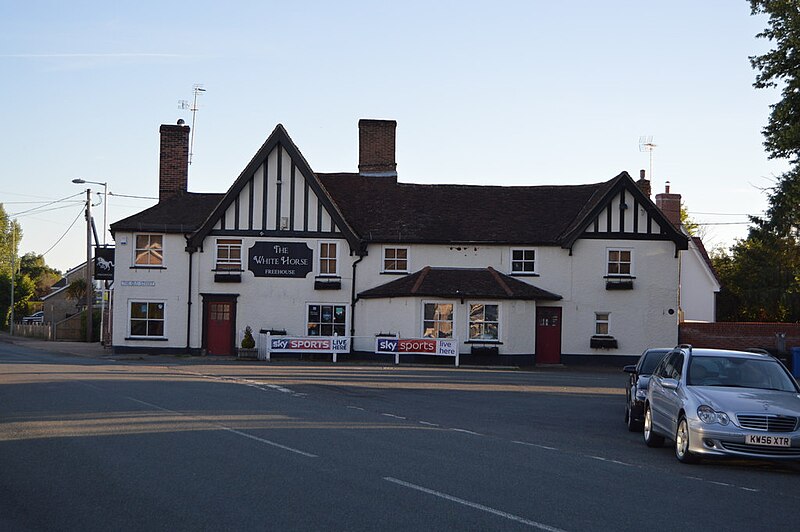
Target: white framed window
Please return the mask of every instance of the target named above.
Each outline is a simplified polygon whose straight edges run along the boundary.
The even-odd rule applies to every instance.
[[[633,253],[631,249],[627,249],[609,248],[607,255],[607,275],[631,276],[633,272]]]
[[[333,276],[338,275],[338,244],[335,242],[320,242],[319,247],[319,274],[323,276]]]
[[[216,270],[242,270],[242,241],[239,239],[217,239]]]
[[[134,262],[135,266],[163,266],[163,235],[159,234],[137,234],[135,237]]]
[[[343,304],[309,304],[307,307],[307,332],[308,336],[331,336],[335,335],[342,336],[346,335],[347,306]]]
[[[129,325],[131,337],[142,337],[163,338],[165,327],[165,303],[162,301],[131,301],[129,305]]]
[[[386,273],[407,273],[409,270],[409,248],[405,247],[383,247],[383,258],[382,271]]]
[[[469,340],[476,340],[495,341],[499,340],[499,305],[490,303],[469,303]]]
[[[536,249],[530,248],[511,249],[511,274],[536,274]]]
[[[422,336],[426,338],[453,338],[453,327],[454,305],[451,303],[429,303],[423,303],[423,327]]]
[[[606,312],[595,312],[595,335],[600,335],[605,336],[610,335],[610,313]]]

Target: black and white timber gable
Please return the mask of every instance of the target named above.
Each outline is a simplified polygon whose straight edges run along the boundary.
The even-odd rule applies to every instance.
[[[279,124],[271,134],[204,223],[190,238],[189,244],[196,249],[202,246],[203,239],[208,236],[235,236],[299,238],[341,238],[347,240],[352,251],[358,249],[358,240],[302,155],[289,137],[283,126]]]
[[[576,223],[567,234],[562,243],[563,247],[571,249],[579,238],[591,239],[638,240],[666,240],[675,242],[676,251],[688,249],[688,240],[666,217],[663,213],[641,190],[625,171],[607,183],[607,187],[588,203],[581,216],[576,219]]]

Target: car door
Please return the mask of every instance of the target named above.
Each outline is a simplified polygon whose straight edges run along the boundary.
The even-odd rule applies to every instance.
[[[671,402],[670,395],[672,391],[663,386],[664,380],[671,378],[673,371],[673,364],[679,353],[674,352],[667,355],[655,370],[650,380],[648,397],[650,398],[651,420],[653,425],[659,433],[666,433],[669,426],[668,418],[670,409],[669,405]]]
[[[683,380],[685,376],[683,369],[685,355],[681,352],[676,352],[668,371],[668,378],[676,382],[678,387],[674,389],[668,388],[664,388],[663,400],[664,408],[664,429],[668,435],[674,435],[677,428],[678,416],[683,404]]]

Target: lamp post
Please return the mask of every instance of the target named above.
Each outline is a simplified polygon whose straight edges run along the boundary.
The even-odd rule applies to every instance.
[[[86,212],[87,228],[87,248],[86,271],[86,288],[87,292],[86,297],[87,317],[86,322],[87,342],[92,342],[93,316],[93,296],[94,298],[92,267],[92,248],[91,243],[92,233],[91,204],[91,188],[87,188]],[[107,182],[98,182],[85,180],[80,178],[76,178],[71,181],[76,184],[95,184],[104,186],[103,199],[103,245],[105,248],[106,242],[107,202]],[[103,285],[101,301],[101,317],[100,332],[101,344],[104,344],[105,287]]]

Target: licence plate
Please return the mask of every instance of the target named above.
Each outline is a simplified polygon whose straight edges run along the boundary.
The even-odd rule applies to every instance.
[[[791,447],[791,438],[782,436],[766,435],[756,435],[748,434],[745,438],[745,444],[778,447]]]

